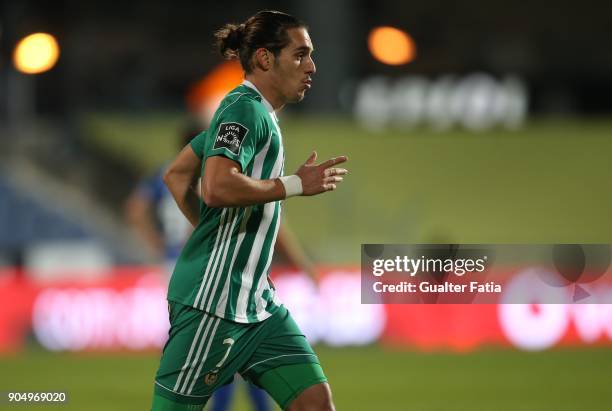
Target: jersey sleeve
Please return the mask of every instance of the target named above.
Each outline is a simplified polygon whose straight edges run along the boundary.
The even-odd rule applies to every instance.
[[[202,160],[204,156],[206,136],[208,131],[204,130],[191,140],[190,144],[195,154]]]
[[[210,148],[205,154],[205,158],[216,156],[223,156],[232,160],[240,164],[242,172],[245,170],[257,152],[257,149],[265,139],[266,135],[266,123],[261,113],[249,102],[230,107],[221,114],[215,123],[215,129],[209,130],[212,139]]]

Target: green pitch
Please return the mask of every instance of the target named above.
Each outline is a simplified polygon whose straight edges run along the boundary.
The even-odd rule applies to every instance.
[[[439,352],[425,354],[402,351],[391,351],[376,347],[338,349],[319,347],[318,352],[333,388],[335,402],[339,411],[395,411],[408,410],[431,411],[466,410],[511,411],[586,411],[609,410],[612,399],[610,380],[612,373],[612,351],[608,349],[567,349],[538,353],[528,353],[515,351],[489,350],[461,355]],[[157,364],[157,354],[129,355],[58,354],[36,351],[14,357],[0,358],[0,391],[29,390],[66,390],[69,396],[69,405],[53,407],[0,406],[6,410],[47,409],[90,411],[105,410],[121,411],[148,410],[152,380]],[[248,411],[241,389],[233,410]]]

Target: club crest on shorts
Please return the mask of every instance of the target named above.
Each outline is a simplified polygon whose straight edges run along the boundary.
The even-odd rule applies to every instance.
[[[205,375],[204,380],[205,384],[210,386],[211,385],[215,384],[218,379],[218,373],[215,371],[211,372],[210,372]]]
[[[213,149],[226,148],[234,154],[238,155],[242,144],[246,135],[248,134],[249,130],[241,124],[236,122],[230,122],[228,123],[222,123],[219,127],[217,134],[216,133]]]

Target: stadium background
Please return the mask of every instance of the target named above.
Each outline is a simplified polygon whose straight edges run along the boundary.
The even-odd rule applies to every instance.
[[[211,32],[227,21],[240,21],[262,8],[274,8],[296,14],[310,24],[318,70],[313,88],[303,103],[284,109],[281,119],[289,171],[295,169],[313,148],[323,157],[348,154],[350,174],[336,194],[303,200],[295,199],[285,203],[285,217],[322,274],[319,288],[288,266],[274,269],[282,295],[317,348],[333,387],[338,410],[470,409],[513,410],[605,410],[612,404],[609,376],[612,371],[612,309],[608,306],[512,306],[509,318],[503,306],[363,306],[359,304],[359,252],[361,243],[610,243],[612,230],[609,155],[612,143],[609,4],[601,1],[575,3],[540,1],[528,3],[471,1],[410,3],[332,0],[323,2],[238,1],[226,3],[125,1],[119,5],[102,2],[0,2],[0,367],[0,391],[66,390],[71,398],[67,410],[146,409],[164,332],[163,268],[126,226],[122,206],[137,181],[177,153],[176,139],[188,122],[207,110],[215,96],[220,60],[211,49]],[[19,40],[36,31],[54,34],[61,50],[56,66],[42,74],[24,74],[15,68],[12,55]],[[387,65],[373,58],[367,36],[376,26],[392,26],[408,32],[417,51],[405,65]],[[119,313],[128,313],[130,327],[120,326]],[[327,314],[311,310],[315,303],[329,310]],[[234,409],[248,409],[241,397]]]

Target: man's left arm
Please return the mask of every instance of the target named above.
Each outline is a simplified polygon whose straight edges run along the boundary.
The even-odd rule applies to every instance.
[[[278,251],[282,252],[285,256],[290,264],[301,270],[315,281],[317,281],[318,276],[314,264],[306,254],[300,243],[290,229],[285,219],[281,224],[279,228],[276,245]]]

